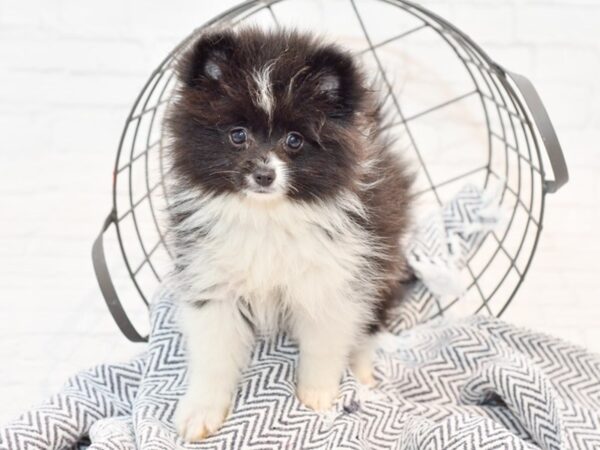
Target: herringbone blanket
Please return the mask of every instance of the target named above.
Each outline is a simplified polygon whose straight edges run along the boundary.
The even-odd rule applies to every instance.
[[[294,373],[297,357],[297,346],[283,335],[271,340],[260,340],[240,385],[233,410],[220,433],[199,444],[185,446],[172,427],[173,412],[186,384],[184,349],[176,324],[175,306],[168,295],[153,304],[152,332],[147,352],[129,364],[99,366],[73,377],[61,393],[0,432],[0,449],[68,449],[82,436],[89,433],[92,443],[89,449],[171,449],[175,448],[218,449],[579,449],[600,449],[600,357],[548,336],[516,328],[493,318],[475,317],[459,321],[420,325],[399,335],[384,336],[376,362],[377,387],[371,389],[361,386],[349,372],[343,378],[340,397],[332,411],[319,415],[301,405],[294,394]]]
[[[230,416],[219,433],[198,444],[184,444],[174,431],[171,417],[186,387],[185,346],[177,326],[177,308],[173,293],[164,286],[152,303],[150,340],[146,351],[128,364],[101,365],[72,377],[62,391],[35,409],[0,430],[0,449],[61,449],[74,447],[83,436],[90,437],[92,449],[279,449],[600,449],[600,356],[548,336],[521,329],[492,318],[476,317],[458,320],[435,320],[400,331],[432,315],[436,307],[432,290],[419,281],[391,327],[395,332],[382,337],[375,364],[377,385],[373,388],[362,387],[348,371],[342,380],[340,396],[330,412],[318,414],[301,405],[294,394],[297,345],[283,335],[268,339],[259,339],[250,364],[243,375]],[[474,222],[486,223],[485,200],[477,190],[466,189],[441,213],[442,221],[430,221],[417,236],[452,241],[412,247],[413,259],[437,261],[448,270],[431,270],[431,264],[422,269],[429,274],[448,275],[485,233],[485,226],[473,227]],[[445,248],[461,255],[442,254]],[[440,236],[439,223],[446,229]]]

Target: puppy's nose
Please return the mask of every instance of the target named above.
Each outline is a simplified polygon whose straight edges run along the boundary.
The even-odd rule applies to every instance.
[[[265,167],[261,167],[254,170],[253,177],[257,184],[261,186],[266,187],[272,184],[276,176],[275,171],[271,168]]]

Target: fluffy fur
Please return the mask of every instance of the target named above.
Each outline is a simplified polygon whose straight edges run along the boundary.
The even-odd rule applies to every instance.
[[[180,84],[165,125],[171,138],[169,157],[172,165],[170,220],[176,259],[174,278],[182,300],[182,327],[189,348],[189,389],[177,408],[176,426],[186,440],[196,440],[216,431],[226,417],[240,372],[248,360],[255,333],[285,329],[297,339],[300,350],[296,389],[301,402],[315,409],[328,409],[337,395],[340,378],[348,363],[362,382],[373,383],[371,371],[372,335],[379,329],[392,302],[401,297],[401,281],[408,278],[400,244],[408,224],[410,176],[382,132],[377,100],[353,58],[346,51],[311,36],[289,31],[265,32],[253,28],[239,31],[214,31],[201,36],[183,55],[177,67]]]

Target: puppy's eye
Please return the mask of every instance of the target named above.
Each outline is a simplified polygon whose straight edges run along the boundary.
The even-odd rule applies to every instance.
[[[288,133],[285,140],[285,144],[288,149],[295,152],[296,151],[300,150],[300,149],[303,145],[304,140],[302,135],[299,133],[295,132],[292,132]]]
[[[247,131],[243,128],[235,128],[230,131],[230,139],[233,144],[238,145],[244,144],[247,140],[248,136],[247,135]]]

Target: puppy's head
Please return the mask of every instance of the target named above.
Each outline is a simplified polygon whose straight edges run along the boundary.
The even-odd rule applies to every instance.
[[[350,55],[331,44],[325,44],[311,36],[289,31],[265,32],[255,29],[212,32],[200,37],[182,56],[177,67],[180,84],[166,123],[173,138],[172,155],[175,172],[192,185],[215,194],[236,193],[262,199],[287,199],[299,201],[324,200],[355,183],[363,136],[357,124],[367,115],[370,102],[364,79]]]

